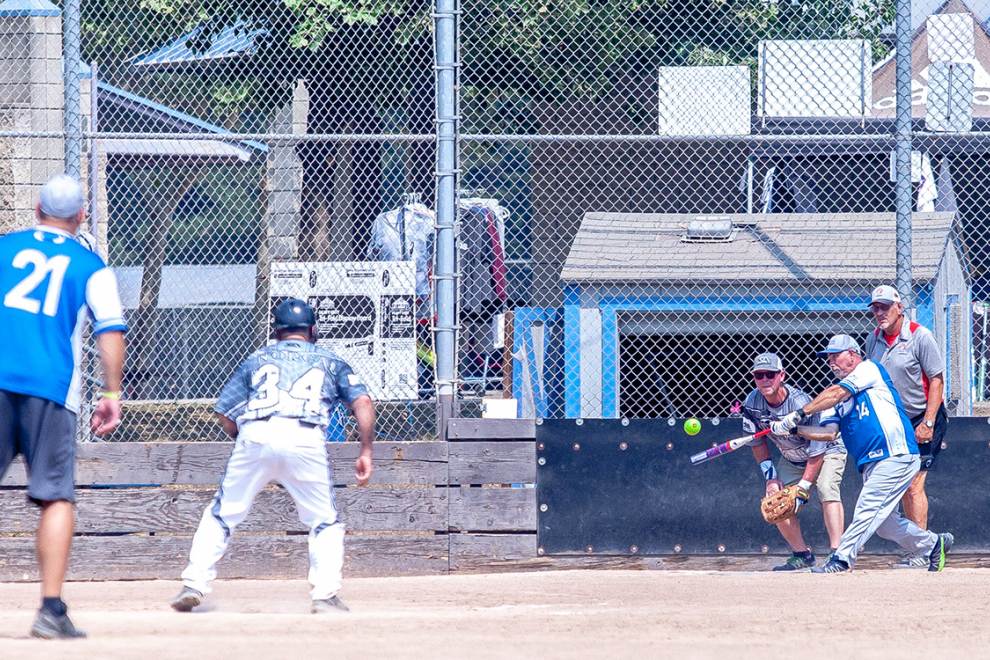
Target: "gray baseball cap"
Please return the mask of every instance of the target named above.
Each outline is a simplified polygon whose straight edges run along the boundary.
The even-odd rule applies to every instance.
[[[826,356],[830,354],[835,354],[843,352],[847,350],[852,350],[861,355],[863,354],[858,342],[851,336],[844,334],[839,334],[833,336],[829,341],[827,347],[823,350],[816,353],[820,356]]]
[[[771,352],[767,352],[758,355],[754,360],[751,372],[764,371],[771,371],[778,372],[783,370],[783,365],[781,360],[777,354]]]
[[[40,208],[42,213],[47,216],[60,219],[74,219],[82,209],[84,202],[83,191],[78,181],[73,177],[63,174],[59,174],[54,176],[45,183],[40,192]]]

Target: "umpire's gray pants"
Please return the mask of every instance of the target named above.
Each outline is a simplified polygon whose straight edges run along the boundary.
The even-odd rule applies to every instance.
[[[867,465],[863,474],[864,484],[856,503],[853,519],[843,534],[835,556],[852,566],[860,550],[875,532],[880,536],[894,542],[913,554],[932,551],[938,538],[936,534],[922,529],[901,515],[897,505],[921,467],[918,455],[902,455],[889,458]]]

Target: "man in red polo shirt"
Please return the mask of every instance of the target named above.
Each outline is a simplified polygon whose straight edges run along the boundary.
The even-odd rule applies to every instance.
[[[923,529],[927,529],[928,517],[928,500],[925,489],[927,471],[932,469],[947,427],[947,414],[943,404],[944,382],[944,358],[931,331],[917,323],[906,318],[899,294],[893,286],[883,285],[873,289],[870,307],[878,326],[868,337],[866,344],[866,356],[884,366],[900,396],[905,410],[914,428],[920,452],[921,469],[902,499],[904,515]],[[908,556],[895,566],[927,568],[927,559]]]

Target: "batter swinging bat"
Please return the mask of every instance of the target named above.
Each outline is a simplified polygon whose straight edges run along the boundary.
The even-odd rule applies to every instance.
[[[729,440],[691,456],[691,462],[693,466],[707,461],[719,456],[736,450],[748,444],[752,441],[767,435],[771,432],[769,428],[753,434]]]
[[[767,428],[754,434],[733,439],[717,445],[709,449],[691,456],[691,465],[697,465],[722,455],[736,450],[748,444],[753,440],[760,438],[769,434],[771,429]],[[796,428],[798,435],[813,441],[830,442],[835,436],[835,432],[830,429],[816,426],[800,426]]]

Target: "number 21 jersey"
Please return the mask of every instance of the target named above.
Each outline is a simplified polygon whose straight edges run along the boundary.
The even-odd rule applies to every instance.
[[[40,226],[0,237],[0,327],[6,336],[0,344],[0,390],[43,398],[57,403],[77,413],[80,395],[79,359],[81,354],[81,335],[88,310],[95,334],[111,331],[126,331],[115,276],[100,256],[78,243],[72,235],[54,227]]]

